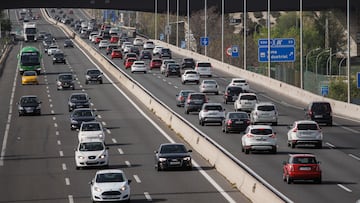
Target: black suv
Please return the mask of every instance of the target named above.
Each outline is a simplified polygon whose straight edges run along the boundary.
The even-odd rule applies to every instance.
[[[54,53],[53,57],[52,61],[53,59],[53,64],[60,63],[66,64],[66,61],[64,53],[60,52],[55,52],[57,53]]]
[[[87,94],[88,93],[72,93],[69,98],[68,103],[68,108],[69,112],[73,111],[74,109],[81,108],[89,108],[90,106],[90,99]]]
[[[179,64],[175,63],[168,63],[166,68],[165,75],[167,77],[171,75],[177,75],[175,76],[181,77],[180,66]]]
[[[85,80],[86,79],[85,83],[88,84],[90,83],[88,82],[94,81],[92,82],[97,82],[101,84],[103,83],[103,81],[102,77],[103,73],[100,70],[96,69],[89,69],[86,71],[85,78],[86,76]]]
[[[306,118],[317,122],[318,123],[324,123],[329,126],[332,126],[332,110],[331,106],[329,102],[321,101],[316,101],[310,103],[307,108],[303,109],[305,110],[305,116]]]
[[[185,113],[188,114],[191,112],[197,112],[201,110],[203,104],[206,103],[207,103],[207,98],[205,94],[203,93],[190,93],[186,99],[185,102],[184,106],[185,108]]]
[[[168,48],[162,48],[160,52],[160,58],[167,58],[172,59],[172,54],[170,49]]]
[[[244,92],[244,91],[241,87],[237,86],[227,86],[224,93],[223,98],[224,103],[227,104],[229,102],[234,102],[237,98],[239,94]]]
[[[75,80],[72,74],[70,73],[61,73],[63,74],[59,74],[57,80],[57,90],[66,89],[70,89],[74,90],[75,89],[74,80]]]
[[[183,58],[181,68],[182,66],[182,69],[188,68],[192,68],[192,70],[195,66],[195,62],[193,58]]]
[[[18,114],[19,116],[28,115],[41,115],[41,105],[40,107],[41,102],[39,101],[37,96],[33,95],[25,95],[27,96],[22,96],[17,104],[18,104]]]

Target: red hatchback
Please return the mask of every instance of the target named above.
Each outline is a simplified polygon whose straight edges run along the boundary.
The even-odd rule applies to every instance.
[[[119,39],[119,37],[117,36],[111,36],[110,41],[110,43],[115,43],[113,44],[118,43]]]
[[[150,63],[150,70],[154,68],[160,68],[162,64],[162,59],[152,59]]]
[[[98,36],[96,37],[95,38],[94,43],[96,44],[101,43],[99,42],[104,39],[102,38],[104,37]]]
[[[117,49],[113,49],[111,53],[111,59],[118,58],[122,59],[123,58],[121,50]]]
[[[319,162],[318,162],[313,154],[290,154],[289,160],[284,162],[283,165],[283,180],[290,184],[295,180],[312,180],[316,183],[321,183],[322,179],[322,173],[321,171]]]
[[[124,65],[126,69],[131,68],[131,67],[134,62],[135,61],[138,59],[134,58],[127,58],[124,63]]]

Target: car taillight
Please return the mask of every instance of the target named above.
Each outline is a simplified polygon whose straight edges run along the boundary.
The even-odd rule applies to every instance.
[[[297,130],[299,129],[295,128],[291,131],[293,132],[297,132]]]
[[[228,96],[228,93],[225,93],[224,96]]]
[[[314,113],[311,111],[308,112],[310,116]]]
[[[227,123],[227,125],[231,125],[232,124],[232,120],[228,120]]]
[[[289,165],[289,171],[293,171],[291,172],[295,171],[294,166],[293,165]]]
[[[187,100],[188,105],[191,101],[190,99],[187,99]]]
[[[249,138],[255,137],[251,134],[247,134],[246,136]]]
[[[249,124],[250,124],[250,120],[247,120],[246,123]]]
[[[271,135],[270,138],[276,138],[276,134],[275,133]]]
[[[182,96],[181,95],[179,99],[181,100],[184,100],[184,97]]]

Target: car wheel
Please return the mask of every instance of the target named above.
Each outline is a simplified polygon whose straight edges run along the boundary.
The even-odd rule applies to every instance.
[[[220,92],[215,92],[215,95],[218,95],[219,93]]]
[[[286,180],[287,184],[291,184],[292,183],[292,179],[288,176],[290,175],[286,175]]]
[[[157,171],[161,171],[162,169],[158,163],[156,169],[157,167]]]
[[[275,145],[271,151],[272,154],[276,154],[277,153],[277,149]]]
[[[201,126],[204,126],[205,124],[205,123],[202,119],[201,121]]]
[[[80,167],[76,166],[76,170],[82,169]]]
[[[185,114],[189,114],[189,111],[187,110],[185,110]]]
[[[227,104],[227,100],[225,98],[223,102],[225,103],[223,104]]]
[[[72,90],[75,90],[75,87],[72,87]]]
[[[286,177],[285,173],[283,173],[282,178],[284,182],[286,181]]]
[[[224,127],[224,131],[227,135],[229,133],[228,129],[226,128],[228,127]]]
[[[250,153],[250,149],[246,148],[244,150],[245,154],[249,154]]]
[[[296,146],[296,144],[292,142],[291,141],[290,146],[291,148],[295,148]]]
[[[147,74],[147,71],[144,71],[144,74]]]

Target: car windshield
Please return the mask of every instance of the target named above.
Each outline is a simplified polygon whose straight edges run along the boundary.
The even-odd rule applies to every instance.
[[[100,71],[98,70],[88,70],[87,74],[92,75],[99,75],[100,73]]]
[[[251,132],[251,134],[258,135],[268,135],[272,134],[272,130],[270,129],[252,129]]]
[[[222,111],[222,107],[218,105],[206,105],[205,108],[205,110],[216,111]]]
[[[103,142],[89,142],[87,143],[80,143],[79,150],[80,151],[99,151],[104,149],[104,147],[102,143]]]
[[[71,101],[88,100],[87,99],[86,95],[82,94],[77,94],[79,95],[72,95],[71,97]]]
[[[240,99],[243,100],[257,100],[257,97],[254,95],[242,95]]]
[[[79,111],[75,111],[73,114],[74,117],[92,117],[93,115],[91,111],[92,110],[77,110]]]
[[[72,78],[72,75],[60,75],[59,78],[59,80],[72,80],[73,76]]]
[[[210,80],[204,80],[203,83],[206,84],[216,84],[216,81]]]
[[[25,71],[23,74],[23,76],[36,76],[36,72],[34,71]]]
[[[315,124],[298,124],[297,127],[298,130],[318,130],[318,126]]]
[[[98,174],[96,178],[96,182],[98,183],[115,182],[124,182],[124,178],[122,173],[104,173],[102,174]]]
[[[294,157],[292,161],[292,163],[297,164],[315,164],[317,163],[315,158],[313,157]]]
[[[229,116],[230,119],[248,119],[249,118],[247,113],[230,113]]]
[[[184,145],[165,145],[161,147],[160,153],[166,153],[164,154],[171,153],[187,153],[187,151]]]
[[[193,94],[189,97],[192,99],[197,100],[205,100],[205,96],[203,95],[197,94]]]
[[[101,131],[101,127],[99,123],[83,123],[81,129],[83,131]]]
[[[27,104],[33,104],[38,103],[37,98],[35,97],[22,97],[20,102],[22,105]]]
[[[257,109],[260,111],[274,111],[275,109],[276,108],[272,105],[260,105],[262,106],[258,106]]]

